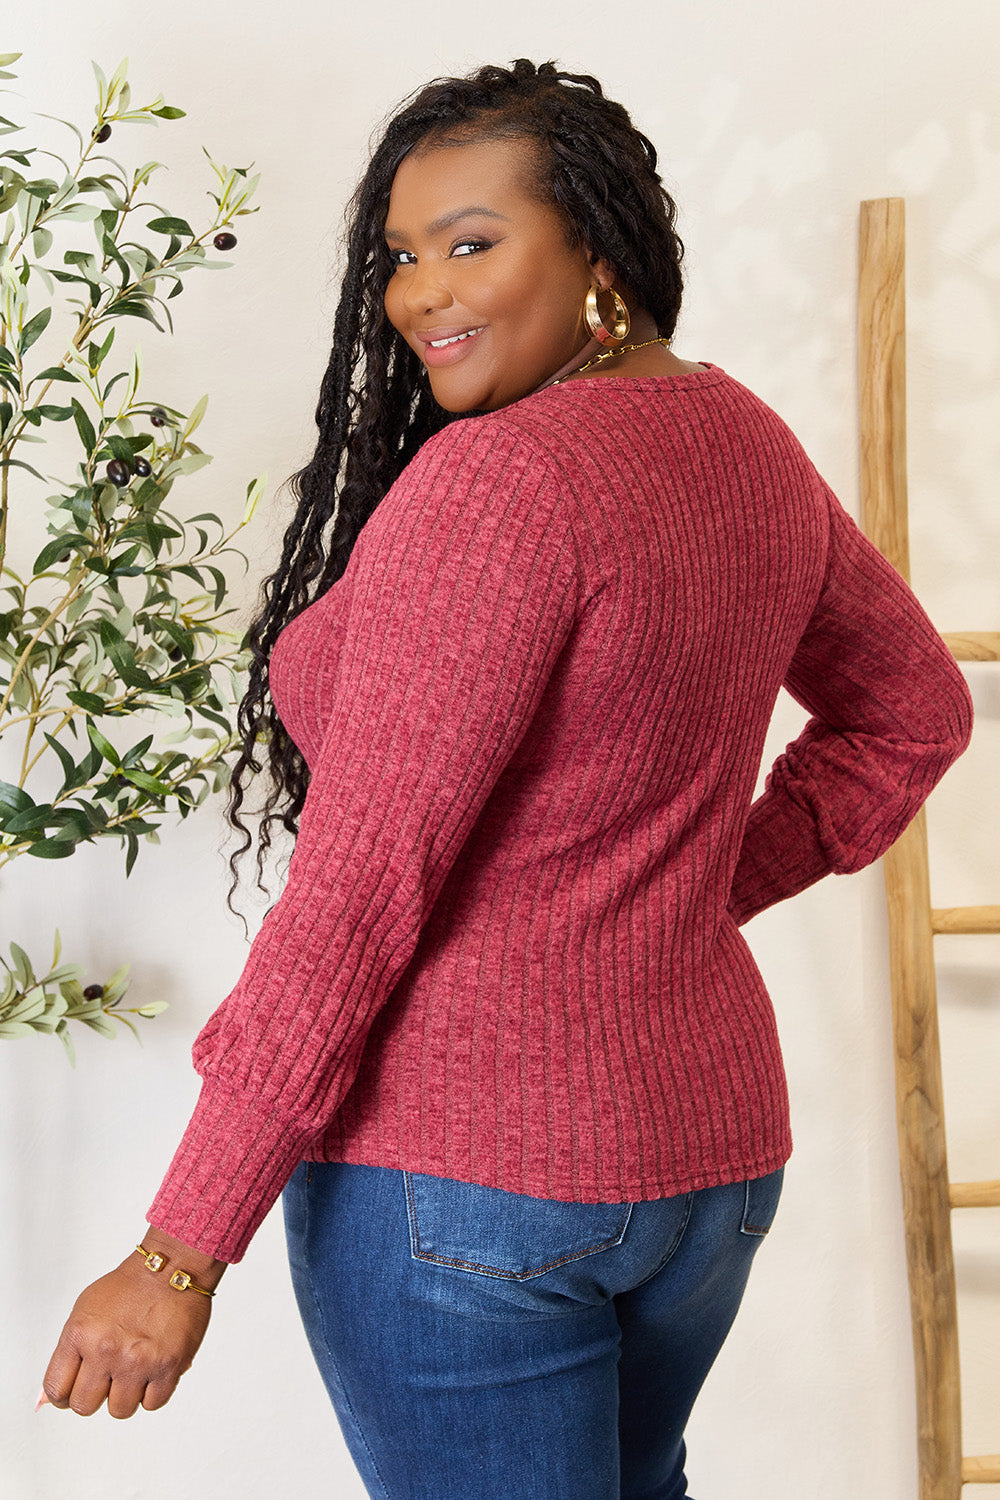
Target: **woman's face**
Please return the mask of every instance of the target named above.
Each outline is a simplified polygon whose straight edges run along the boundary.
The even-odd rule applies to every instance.
[[[434,399],[448,411],[494,410],[529,394],[591,342],[581,315],[587,290],[596,280],[609,285],[613,274],[582,246],[571,250],[561,216],[531,193],[532,142],[515,139],[413,149],[401,163],[393,181],[385,230],[388,251],[395,264],[385,294],[385,314],[426,366]]]

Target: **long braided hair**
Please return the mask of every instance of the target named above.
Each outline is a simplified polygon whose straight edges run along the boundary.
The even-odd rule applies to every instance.
[[[240,815],[248,772],[259,772],[258,747],[265,745],[270,789],[263,806],[257,857],[257,884],[259,888],[275,822],[295,835],[309,782],[307,763],[278,718],[266,684],[269,656],[280,631],[342,576],[360,531],[399,474],[424,442],[460,414],[443,411],[433,399],[423,364],[387,320],[382,299],[393,268],[383,234],[394,174],[413,147],[525,137],[535,145],[538,196],[562,214],[570,246],[582,244],[608,263],[667,338],[674,332],[681,301],[683,245],[675,229],[676,207],[657,174],[657,153],[620,104],[606,98],[597,79],[520,59],[507,68],[487,64],[463,78],[439,78],[409,97],[390,119],[346,211],[346,268],[334,323],[333,343],[316,410],[318,441],[312,460],[290,480],[298,506],[286,531],[279,565],[262,585],[259,609],[244,639],[252,654],[248,687],[236,716],[243,747],[231,774],[228,820],[244,837],[231,859],[230,907],[238,881],[237,862],[254,842]]]

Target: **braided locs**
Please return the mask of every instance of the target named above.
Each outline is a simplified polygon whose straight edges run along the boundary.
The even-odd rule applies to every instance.
[[[237,862],[254,841],[241,817],[247,772],[260,772],[257,747],[265,743],[270,790],[262,808],[256,880],[260,889],[274,822],[295,834],[310,778],[304,758],[280,722],[267,688],[269,654],[281,630],[343,575],[357,536],[388,489],[423,443],[457,416],[436,405],[422,364],[387,320],[382,300],[392,268],[383,233],[393,179],[400,162],[413,148],[506,138],[533,142],[538,196],[562,214],[570,244],[583,244],[608,263],[667,338],[674,332],[681,301],[683,246],[675,228],[676,208],[657,174],[657,153],[620,104],[606,98],[596,78],[520,59],[507,68],[487,64],[464,78],[439,78],[411,96],[387,123],[345,216],[346,267],[335,317],[331,352],[316,411],[318,442],[312,459],[290,482],[299,504],[285,533],[279,565],[262,585],[260,605],[245,638],[252,655],[248,686],[236,716],[243,747],[232,771],[228,818],[244,839],[231,858],[230,904],[238,882]]]

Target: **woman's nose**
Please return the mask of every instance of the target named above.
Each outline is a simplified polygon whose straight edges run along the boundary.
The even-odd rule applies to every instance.
[[[433,262],[419,262],[412,267],[406,281],[404,300],[409,310],[415,315],[420,315],[447,307],[453,300],[443,268],[435,266]]]

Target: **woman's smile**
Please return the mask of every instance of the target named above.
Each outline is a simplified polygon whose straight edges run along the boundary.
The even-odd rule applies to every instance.
[[[450,329],[424,332],[418,331],[416,335],[417,339],[424,342],[423,360],[428,367],[439,367],[443,365],[452,364],[465,357],[479,337],[485,330],[485,325],[456,332]]]

